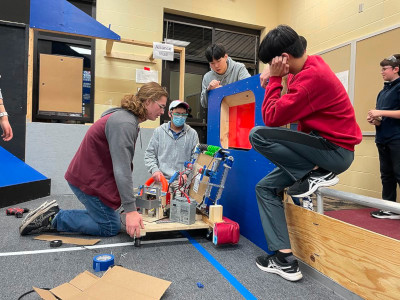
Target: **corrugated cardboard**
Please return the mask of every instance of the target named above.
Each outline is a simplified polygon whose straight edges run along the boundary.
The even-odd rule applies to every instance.
[[[135,299],[139,300],[150,299],[160,299],[168,288],[171,282],[141,273],[130,270],[119,266],[115,266],[109,270],[100,278],[87,271],[80,274],[70,281],[52,289],[49,291],[34,287],[34,289],[41,298],[45,300],[56,300],[57,297],[63,300],[78,300],[82,299],[93,300],[104,300],[115,299],[122,300]]]
[[[65,244],[70,244],[86,246],[94,245],[101,241],[100,239],[91,239],[75,238],[66,236],[52,235],[43,235],[45,234],[35,237],[34,239],[47,241],[60,240]]]
[[[203,176],[203,178],[198,186],[197,191],[193,188],[196,184],[196,178],[193,178],[192,182],[190,186],[189,195],[191,198],[195,199],[197,203],[201,203],[206,190],[207,184],[209,180],[209,177],[205,176]],[[193,167],[194,169],[194,174],[198,174],[198,170],[203,167],[206,166],[206,168],[211,168],[211,163],[213,159],[213,157],[200,153]]]

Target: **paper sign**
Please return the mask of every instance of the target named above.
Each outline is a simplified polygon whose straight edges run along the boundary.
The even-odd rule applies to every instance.
[[[193,187],[193,192],[194,190],[197,194],[200,183],[201,174],[197,174],[195,177],[195,179]]]
[[[153,42],[153,58],[171,61],[175,60],[174,59],[174,46],[170,44],[159,43],[157,42]]]
[[[339,79],[343,85],[347,93],[348,91],[348,82],[349,72],[348,70],[346,71],[335,73],[336,75]]]
[[[139,83],[158,82],[158,71],[151,71],[139,69],[136,69],[136,82]]]

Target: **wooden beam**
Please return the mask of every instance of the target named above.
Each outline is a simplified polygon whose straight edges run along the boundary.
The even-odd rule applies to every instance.
[[[106,47],[106,53],[109,54],[111,53],[114,42],[113,40],[107,40]]]
[[[150,57],[137,55],[126,53],[116,52],[112,52],[110,53],[105,53],[104,57],[108,58],[117,59],[127,60],[132,61],[143,62],[147,63],[156,64],[156,61],[148,59]]]
[[[26,118],[27,122],[31,122],[32,120],[32,101],[33,79],[33,62],[34,40],[34,36],[35,32],[31,27],[28,34],[29,35],[28,48],[28,59],[27,80],[27,107]]]
[[[184,96],[184,88],[185,70],[185,48],[181,47],[176,47],[176,48],[180,48],[179,50],[177,49],[178,52],[180,49],[180,72],[179,77],[180,75],[179,86],[179,99],[183,101],[185,101]],[[175,50],[175,46],[174,49]]]
[[[399,259],[400,251],[400,241],[332,218],[303,208],[290,203],[285,203],[285,210],[292,250],[297,257],[341,285],[365,299],[398,299],[400,294],[400,263]]]

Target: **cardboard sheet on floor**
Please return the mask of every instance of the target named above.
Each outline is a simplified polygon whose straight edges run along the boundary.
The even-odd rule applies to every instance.
[[[147,299],[160,299],[172,282],[130,270],[119,266],[116,266],[104,272],[106,273],[100,278],[89,272],[85,271],[77,276],[69,282],[54,288],[49,291],[33,287],[37,294],[44,300],[54,300],[58,299],[67,300],[89,299],[104,300],[114,299],[123,300],[134,299],[138,300]]]
[[[65,244],[71,244],[83,246],[89,246],[97,244],[97,243],[102,240],[98,239],[87,239],[70,237],[66,236],[52,235],[40,235],[34,238],[34,239],[38,240],[51,241],[56,240],[60,240]]]

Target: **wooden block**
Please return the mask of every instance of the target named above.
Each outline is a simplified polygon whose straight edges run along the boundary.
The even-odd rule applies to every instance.
[[[222,205],[210,205],[209,208],[209,217],[210,221],[214,223],[220,222],[224,221],[222,219],[223,213],[223,209]]]

